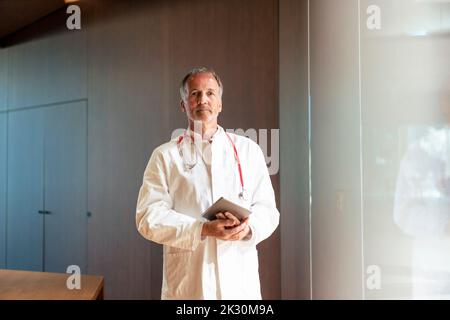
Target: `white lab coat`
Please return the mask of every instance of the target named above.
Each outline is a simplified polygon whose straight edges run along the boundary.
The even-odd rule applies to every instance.
[[[186,168],[177,146],[177,137],[155,149],[146,168],[137,203],[136,222],[138,231],[145,238],[164,245],[163,252],[163,270],[162,299],[261,299],[260,283],[258,269],[258,257],[256,245],[271,235],[279,224],[279,214],[276,205],[274,193],[263,153],[259,146],[249,138],[229,133],[235,144],[241,163],[247,198],[245,202],[238,197],[241,187],[238,169],[232,146],[220,125],[211,142],[205,141],[200,143],[207,144],[210,149],[202,153],[208,161],[203,161],[200,154],[196,165],[190,170]],[[251,239],[238,241],[225,241],[211,237],[201,238],[202,219],[201,214],[221,196],[252,209],[252,214],[249,223],[252,233]],[[198,142],[202,138],[190,131]],[[187,135],[183,141],[190,138]]]

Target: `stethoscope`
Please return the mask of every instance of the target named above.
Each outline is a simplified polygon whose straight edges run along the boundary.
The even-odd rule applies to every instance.
[[[240,193],[238,195],[240,199],[246,201],[247,197],[247,193],[245,188],[244,187],[244,181],[243,177],[241,164],[237,150],[235,144],[228,133],[226,131],[225,133],[231,144],[233,148],[235,158],[237,162],[238,170],[240,179],[241,189]],[[186,130],[185,133],[179,137],[177,142],[177,146],[180,156],[183,160],[183,162],[188,170],[191,170],[197,163],[197,150],[195,149],[196,150],[195,155],[195,162],[189,163],[186,162],[185,159],[182,148],[181,149],[181,144],[183,140],[186,135]],[[191,143],[193,143],[195,139],[191,136]]]

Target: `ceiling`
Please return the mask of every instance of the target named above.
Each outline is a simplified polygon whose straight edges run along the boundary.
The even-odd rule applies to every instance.
[[[24,27],[57,10],[66,5],[64,0],[0,0],[0,39],[15,32]]]

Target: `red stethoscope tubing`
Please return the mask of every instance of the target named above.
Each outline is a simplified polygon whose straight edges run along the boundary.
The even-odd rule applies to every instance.
[[[242,171],[241,164],[236,147],[230,136],[227,132],[225,132],[229,140],[232,145],[237,163],[240,179],[240,181],[242,189],[242,195],[243,197],[244,187],[244,183]]]
[[[243,177],[241,164],[237,150],[235,144],[232,140],[230,136],[227,132],[225,132],[233,148],[234,153],[237,163],[240,180],[242,191],[241,193],[243,197],[243,193],[245,189],[244,186],[244,181]],[[185,133],[178,138],[177,145],[179,145],[183,140],[186,133]],[[193,141],[192,135],[191,138]]]

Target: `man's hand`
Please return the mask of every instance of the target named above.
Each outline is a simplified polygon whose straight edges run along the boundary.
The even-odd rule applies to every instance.
[[[220,213],[216,215],[217,219],[212,221],[207,222],[203,224],[201,236],[211,236],[216,237],[222,240],[227,240],[232,241],[241,240],[249,234],[250,230],[248,223],[248,218],[244,219],[241,223],[235,216],[228,212],[224,213]]]
[[[211,237],[215,237],[222,240],[226,240],[233,241],[240,240],[247,236],[250,231],[250,227],[248,225],[248,217],[244,220],[240,221],[235,216],[228,212],[216,214],[217,219],[212,221],[204,222],[202,229],[202,237],[210,236]]]

